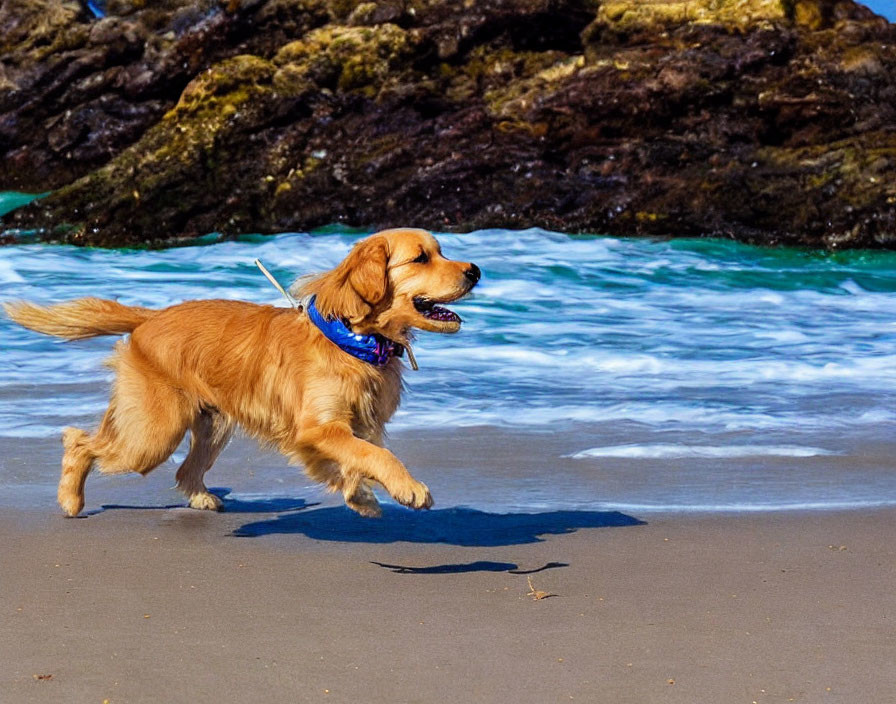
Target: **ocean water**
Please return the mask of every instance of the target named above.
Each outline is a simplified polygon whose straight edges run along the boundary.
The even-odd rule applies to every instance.
[[[449,336],[421,333],[414,348],[421,370],[407,373],[408,391],[390,429],[393,447],[419,477],[429,484],[440,506],[463,505],[495,511],[614,509],[629,511],[748,511],[869,507],[896,504],[896,253],[859,251],[834,254],[795,249],[764,249],[721,240],[673,240],[572,236],[534,229],[438,235],[447,256],[479,264],[484,277],[472,296],[452,306],[465,320],[461,333]],[[111,297],[130,304],[161,307],[187,299],[212,297],[276,303],[279,296],[251,262],[258,256],[282,282],[336,265],[360,235],[332,231],[259,237],[158,251],[104,250],[32,244],[0,248],[0,300],[23,299],[46,303],[88,295]],[[59,457],[58,435],[63,425],[92,426],[104,410],[110,373],[102,365],[113,339],[63,342],[26,331],[0,319],[0,481],[4,495],[52,504]],[[209,475],[210,484],[223,480],[236,498],[319,497],[320,491],[278,458],[239,439]],[[99,477],[88,483],[88,507],[95,486],[100,500],[141,500],[140,479]],[[161,472],[157,491],[168,492],[180,452]],[[173,493],[157,495],[158,501],[178,500]]]

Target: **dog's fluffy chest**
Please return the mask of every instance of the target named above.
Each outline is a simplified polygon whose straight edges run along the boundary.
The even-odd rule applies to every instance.
[[[352,417],[352,425],[355,435],[367,439],[375,440],[382,436],[384,427],[398,408],[402,387],[399,360],[394,360],[385,367],[365,376],[364,381],[358,385],[357,380],[345,391]]]

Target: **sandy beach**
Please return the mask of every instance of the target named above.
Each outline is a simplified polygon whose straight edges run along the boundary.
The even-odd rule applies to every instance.
[[[66,519],[52,511],[5,509],[2,516],[0,682],[3,702],[462,702],[886,702],[896,690],[894,629],[896,524],[893,511],[641,517],[611,512],[556,512],[511,517],[462,509],[442,509],[419,515],[393,507],[381,521],[363,523],[335,504],[282,507],[231,503],[227,513],[215,514],[184,509],[107,508],[81,519]],[[534,600],[531,586],[557,596]]]

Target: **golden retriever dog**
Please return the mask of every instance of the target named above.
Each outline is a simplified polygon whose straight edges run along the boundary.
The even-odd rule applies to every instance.
[[[176,473],[176,483],[193,508],[218,510],[223,503],[205,487],[204,476],[238,425],[262,442],[274,445],[291,460],[302,464],[309,476],[343,495],[347,505],[364,516],[377,517],[382,512],[371,487],[379,483],[397,502],[419,510],[432,506],[431,494],[383,444],[384,426],[400,404],[402,363],[398,358],[407,346],[412,328],[448,334],[460,330],[461,318],[440,305],[465,296],[481,278],[475,264],[445,259],[434,236],[420,229],[395,229],[379,232],[359,242],[337,268],[299,283],[299,292],[306,304],[304,311],[228,300],[195,300],[159,310],[124,305],[109,300],[86,298],[44,307],[21,301],[3,304],[10,318],[31,330],[72,340],[104,335],[131,335],[118,343],[108,364],[116,371],[109,406],[95,434],[66,427],[58,501],[67,515],[75,516],[83,509],[85,480],[94,464],[102,473],[150,472],[171,455],[189,429],[191,449]]]

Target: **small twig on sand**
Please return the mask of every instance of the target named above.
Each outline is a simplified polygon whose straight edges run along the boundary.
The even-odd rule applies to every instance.
[[[551,597],[559,596],[557,594],[551,593],[544,591],[540,590],[536,590],[532,582],[531,577],[527,577],[527,581],[530,591],[527,595],[532,596],[534,600],[539,600]]]

